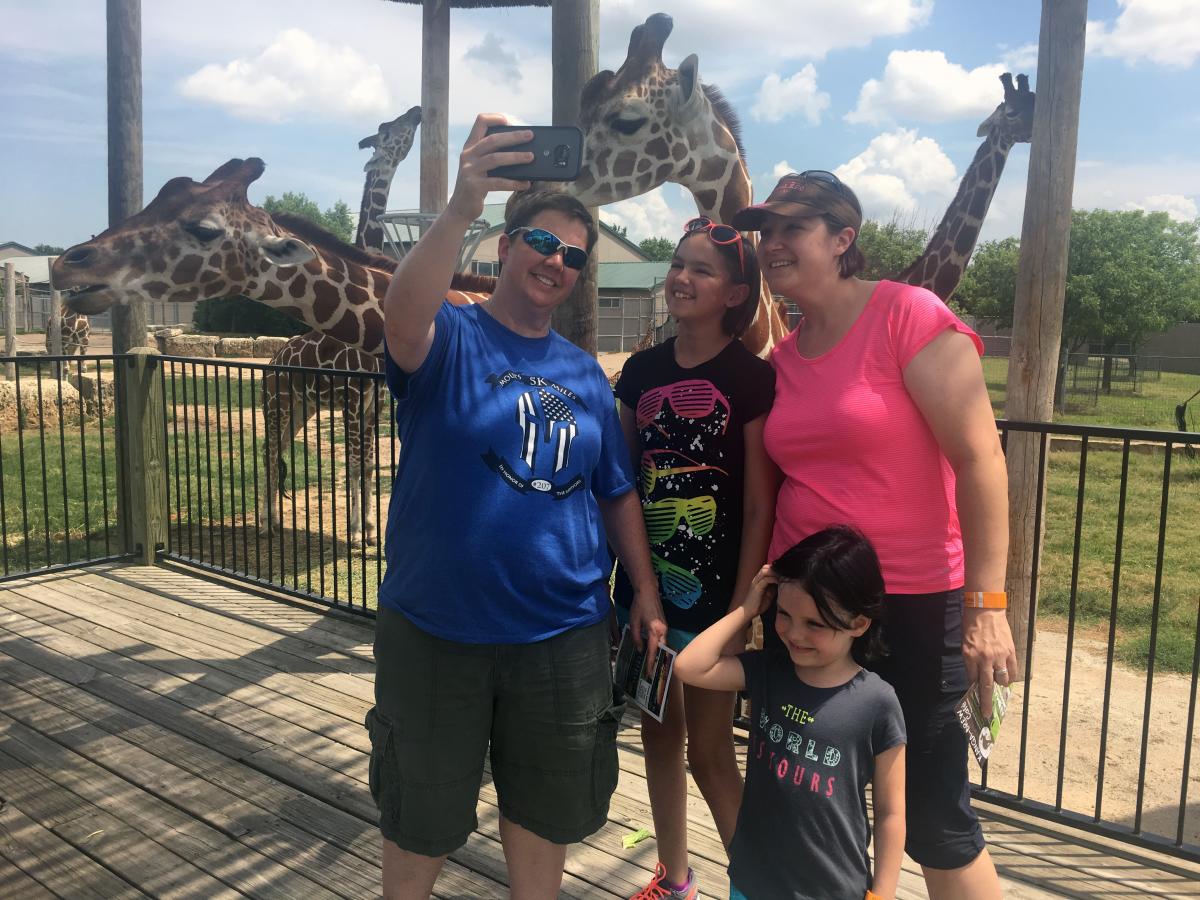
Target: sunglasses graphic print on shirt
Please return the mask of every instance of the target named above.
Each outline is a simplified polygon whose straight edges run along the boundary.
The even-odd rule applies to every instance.
[[[491,375],[486,379],[494,390],[513,387],[526,388],[515,395],[514,427],[509,445],[516,451],[510,458],[492,447],[483,456],[484,462],[513,488],[523,493],[543,493],[560,501],[585,485],[582,475],[559,479],[570,465],[572,446],[579,432],[575,409],[586,412],[588,407],[575,391],[542,377],[510,371],[500,375]]]
[[[643,517],[652,551],[652,564],[659,579],[660,593],[663,599],[682,609],[691,609],[703,594],[703,585],[695,572],[710,555],[709,538],[717,518],[718,502],[712,491],[717,478],[728,474],[719,467],[700,463],[683,453],[665,450],[648,450],[642,454],[639,470]],[[706,484],[710,490],[700,492]]]

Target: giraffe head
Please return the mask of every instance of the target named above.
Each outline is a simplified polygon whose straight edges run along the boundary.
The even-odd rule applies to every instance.
[[[715,88],[700,84],[697,55],[689,55],[676,70],[663,65],[662,48],[674,25],[670,15],[654,14],[632,31],[626,58],[618,72],[602,71],[586,83],[581,96],[580,125],[585,134],[582,172],[577,180],[562,187],[588,205],[601,205],[643,194],[668,181],[684,184],[697,194],[726,180],[744,157],[738,135],[739,127],[731,107]]]
[[[413,144],[417,127],[421,120],[421,106],[413,106],[408,111],[389,122],[381,123],[376,134],[372,135],[361,140],[358,145],[360,149],[373,149],[373,154],[364,167],[364,171],[370,172],[374,169],[386,169],[393,172],[399,163],[406,158]]]
[[[1005,72],[1000,77],[1004,90],[1004,99],[990,116],[979,127],[976,135],[980,137],[990,136],[997,142],[1010,146],[1016,143],[1028,143],[1032,140],[1035,95],[1029,88],[1028,76],[1023,74],[1017,75],[1015,88],[1012,74]]]
[[[199,184],[186,176],[169,180],[146,208],[91,240],[69,248],[55,260],[51,271],[54,288],[70,292],[64,301],[70,311],[87,315],[101,313],[114,304],[126,304],[133,300],[187,302],[249,292],[278,269],[292,270],[314,258],[314,249],[279,228],[267,212],[248,203],[247,187],[265,171],[262,159],[231,159]]]

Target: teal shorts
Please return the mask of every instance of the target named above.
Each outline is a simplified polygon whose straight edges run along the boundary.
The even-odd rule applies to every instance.
[[[667,644],[672,650],[681,651],[699,635],[695,633],[673,628],[668,628],[667,637]],[[614,604],[617,620],[622,628],[629,623],[630,611],[618,605]]]
[[[478,825],[476,812],[487,757],[501,815],[554,844],[577,843],[603,826],[618,776],[616,734],[625,706],[615,698],[611,673],[607,621],[572,629],[552,638],[529,644],[462,644],[437,638],[416,627],[404,615],[381,605],[375,627],[376,704],[365,720],[372,744],[369,778],[383,836],[407,851],[434,857],[449,854],[464,844]]]

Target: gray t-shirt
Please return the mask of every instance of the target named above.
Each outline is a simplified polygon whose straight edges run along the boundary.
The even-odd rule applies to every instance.
[[[729,880],[751,900],[833,900],[837,898],[861,900],[873,880],[867,851],[871,835],[864,790],[873,778],[875,756],[906,741],[902,711],[892,688],[876,675],[863,669],[844,685],[818,689],[802,682],[785,650],[764,650],[740,654],[752,710],[744,797],[730,851]]]

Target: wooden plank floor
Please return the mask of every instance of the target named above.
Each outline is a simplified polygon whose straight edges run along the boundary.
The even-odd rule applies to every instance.
[[[0,898],[255,897],[306,898],[379,896],[380,850],[367,783],[368,740],[362,725],[373,691],[370,623],[264,597],[170,568],[108,567],[6,583],[0,590]],[[985,827],[1009,897],[1200,896],[1200,867],[1052,827],[1031,818],[985,809]],[[651,823],[637,731],[630,717],[621,733],[621,780],[606,827],[570,852],[561,895],[571,898],[625,898],[645,884],[656,858],[653,838],[626,852],[620,838]],[[507,897],[494,791],[485,779],[477,832],[447,865],[435,893],[444,898]],[[688,809],[694,862],[707,898],[727,897],[723,850],[708,812],[693,783]],[[925,897],[918,871],[906,861],[899,896]]]

